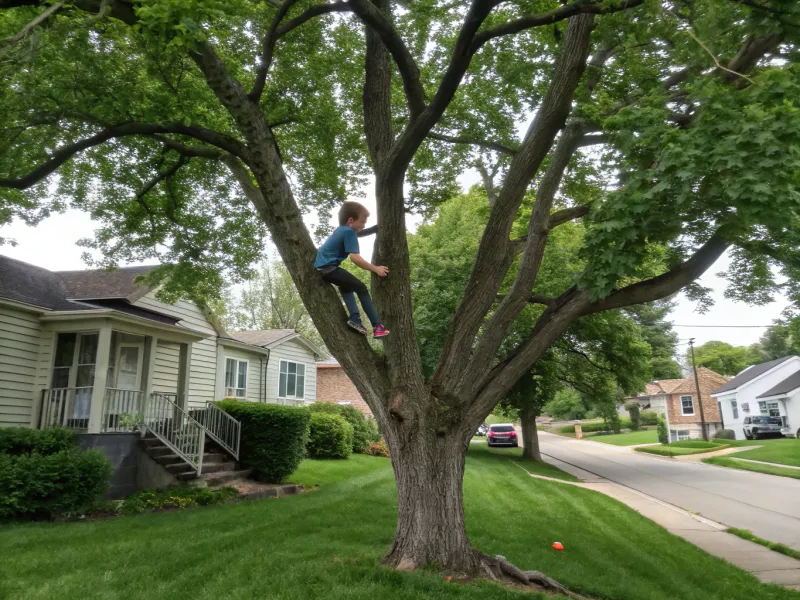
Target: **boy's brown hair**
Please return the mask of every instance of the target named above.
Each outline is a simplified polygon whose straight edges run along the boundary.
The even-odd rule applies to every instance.
[[[341,207],[338,213],[338,218],[340,226],[345,226],[350,218],[356,220],[360,218],[363,214],[368,212],[367,208],[358,202],[350,201],[346,201]]]

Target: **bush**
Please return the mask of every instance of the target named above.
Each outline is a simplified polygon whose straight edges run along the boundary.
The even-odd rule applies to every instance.
[[[368,420],[360,410],[352,406],[334,404],[322,402],[316,402],[309,407],[312,412],[317,412],[331,414],[337,414],[341,416],[350,423],[353,428],[353,442],[352,453],[365,453],[371,444],[380,440],[380,433],[378,432],[377,425],[373,419]]]
[[[173,508],[187,508],[215,504],[224,502],[231,498],[238,496],[238,489],[231,487],[225,487],[215,490],[207,488],[187,487],[172,487],[161,490],[143,490],[123,500],[118,503],[117,513],[127,515]]]
[[[729,429],[723,429],[716,432],[712,438],[716,439],[736,440],[735,432]]]
[[[640,428],[641,419],[640,416],[640,407],[638,403],[631,403],[625,406],[625,407],[629,414],[630,418],[630,431],[638,431]]]
[[[663,415],[659,415],[658,419],[657,430],[659,442],[662,444],[669,444],[669,436],[666,423],[666,420]]]
[[[279,483],[294,472],[305,457],[310,414],[307,409],[300,407],[293,407],[271,404],[227,400],[215,403],[241,423],[240,461],[244,467],[253,470],[253,477],[258,480],[274,483]]]
[[[307,446],[309,456],[313,458],[327,458],[344,459],[348,458],[352,452],[353,438],[353,427],[340,415],[317,412],[311,414],[310,431]]]
[[[720,447],[720,444],[716,444],[711,442],[707,442],[702,440],[684,440],[682,441],[671,442],[669,445],[672,447],[693,448],[711,448],[715,449]]]
[[[658,414],[653,411],[641,411],[640,414],[640,421],[642,425],[649,426],[656,426],[658,423]]]
[[[366,454],[373,456],[389,457],[388,448],[384,439],[379,441],[374,443],[367,449]]]
[[[16,455],[15,456],[34,452],[44,455],[53,454],[62,451],[76,448],[76,436],[72,430],[64,428],[55,428],[43,430],[38,430],[27,428],[0,428],[0,454]]]
[[[83,452],[75,447],[50,454],[31,453],[18,455],[0,454],[0,517],[24,516],[38,518],[51,518],[81,511],[93,504],[108,488],[108,482],[113,470],[112,465],[101,451],[95,450]]]

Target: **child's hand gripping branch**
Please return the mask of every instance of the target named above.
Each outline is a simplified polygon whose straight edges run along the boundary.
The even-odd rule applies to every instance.
[[[324,279],[338,287],[349,313],[348,325],[366,336],[368,332],[362,323],[355,297],[356,293],[364,310],[371,322],[374,338],[384,337],[390,333],[382,324],[374,308],[366,286],[357,278],[339,266],[348,256],[356,266],[385,278],[389,272],[387,267],[373,265],[360,256],[358,238],[376,232],[377,226],[364,229],[370,212],[362,205],[355,202],[347,202],[342,205],[338,215],[340,225],[320,247],[315,262],[315,268],[322,273]]]

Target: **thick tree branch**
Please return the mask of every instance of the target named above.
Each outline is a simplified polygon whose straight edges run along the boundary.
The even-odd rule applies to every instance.
[[[588,314],[650,302],[670,296],[698,278],[723,254],[730,244],[718,231],[687,260],[669,271],[657,277],[636,283],[614,291],[605,298],[588,305],[582,314]]]
[[[378,34],[394,59],[403,80],[403,85],[409,108],[410,115],[412,120],[416,119],[425,108],[424,92],[420,80],[420,73],[415,61],[399,33],[392,23],[389,16],[369,0],[350,0],[350,4],[353,11],[364,23]]]
[[[167,170],[161,173],[159,173],[140,190],[136,195],[136,199],[140,200],[161,182],[167,180],[173,176],[184,166],[189,162],[190,158],[182,154],[174,165]]]
[[[112,139],[134,135],[175,134],[182,134],[199,140],[222,149],[247,161],[250,152],[242,143],[229,136],[197,126],[187,126],[179,123],[173,124],[156,124],[127,123],[108,128],[101,132],[83,140],[59,148],[43,163],[24,176],[17,178],[0,179],[0,187],[7,187],[25,190],[50,175],[69,159],[88,148],[100,145]]]
[[[24,39],[28,34],[40,24],[57,12],[64,6],[65,2],[61,1],[53,4],[28,23],[16,34],[0,41],[0,56],[6,52],[9,47]]]
[[[467,136],[451,136],[430,132],[427,137],[438,140],[454,144],[463,144],[472,145],[511,155],[517,154],[517,149],[505,145],[497,142],[487,141],[474,138]]]
[[[581,205],[564,209],[551,213],[548,222],[548,229],[551,230],[560,225],[569,221],[585,216],[589,212],[590,208],[588,205]]]
[[[532,14],[499,26],[484,30],[476,35],[472,44],[472,53],[477,52],[485,43],[497,37],[518,33],[524,30],[558,22],[579,14],[609,14],[633,8],[643,4],[645,0],[624,0],[616,6],[604,6],[602,1],[588,0],[578,0],[545,13]]]
[[[603,134],[587,134],[582,137],[578,142],[578,147],[586,147],[594,145],[604,144],[608,142],[608,136]]]
[[[259,64],[257,70],[254,85],[249,95],[254,102],[259,102],[265,85],[268,72],[271,65],[275,47],[277,40],[277,33],[278,27],[290,8],[295,4],[297,0],[284,0],[280,5],[270,25],[263,41]]]
[[[366,34],[365,79],[362,100],[364,111],[364,129],[371,160],[375,171],[377,172],[392,144],[391,79],[392,67],[388,48],[381,40],[380,34],[371,27],[367,27]],[[385,0],[379,0],[376,10],[389,10],[389,3]]]
[[[470,353],[475,339],[513,257],[509,234],[515,217],[530,182],[552,146],[556,134],[564,125],[571,108],[572,98],[585,67],[589,51],[589,42],[594,20],[593,15],[581,15],[569,20],[561,54],[557,59],[550,85],[518,152],[514,157],[483,234],[474,266],[461,303],[447,335],[438,366],[433,378],[433,387],[438,396],[458,395],[467,387],[462,379],[468,371]],[[513,309],[503,309],[502,319],[496,321],[495,331],[483,346],[480,356],[486,356],[490,348],[496,345],[496,333],[504,328],[506,320]],[[538,211],[543,211],[544,218],[535,225],[545,227],[550,205],[544,210],[537,200]],[[530,266],[535,274],[537,261],[532,249]],[[514,292],[513,310],[520,298],[519,289]],[[494,356],[480,366],[481,374]],[[577,122],[573,127],[582,135]],[[508,306],[512,301],[507,299],[503,301]],[[533,285],[528,285],[526,297]],[[473,379],[474,371],[467,379]]]
[[[315,17],[336,12],[349,12],[351,9],[349,2],[343,1],[327,3],[311,7],[302,13],[297,17],[283,23],[277,27],[276,36],[279,38],[308,21]]]
[[[223,154],[221,151],[210,148],[195,146],[189,146],[162,135],[157,134],[152,137],[159,140],[166,146],[184,156],[189,157],[200,157],[210,159],[217,159],[221,158]]]

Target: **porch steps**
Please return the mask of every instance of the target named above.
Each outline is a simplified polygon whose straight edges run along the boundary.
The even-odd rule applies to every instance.
[[[207,486],[218,485],[234,479],[245,477],[250,474],[250,470],[242,470],[229,454],[215,448],[212,442],[207,442],[207,447],[213,448],[203,454],[202,474],[198,477],[197,473],[179,456],[175,453],[159,439],[148,434],[140,442],[142,449],[168,472],[181,481],[188,482],[192,485]]]

